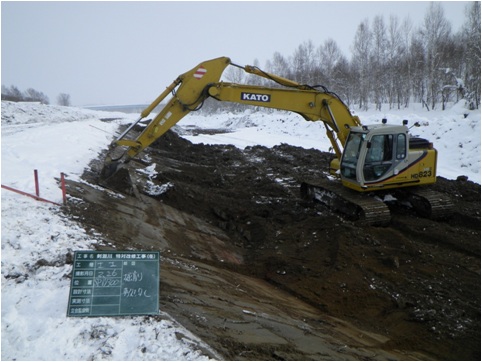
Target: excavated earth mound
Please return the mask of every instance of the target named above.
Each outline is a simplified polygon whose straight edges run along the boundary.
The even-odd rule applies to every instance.
[[[104,155],[93,161],[80,183],[69,181],[68,192],[72,196],[68,211],[83,222],[87,229],[104,235],[105,243],[100,248],[159,250],[161,254],[161,307],[217,351],[215,358],[243,360],[354,360],[408,360],[412,359],[480,360],[480,185],[467,181],[455,181],[439,178],[434,188],[450,196],[454,204],[454,215],[443,220],[434,220],[418,217],[408,205],[391,204],[392,220],[388,226],[376,227],[350,221],[320,205],[300,198],[300,182],[304,179],[326,179],[331,154],[284,145],[269,148],[257,146],[239,150],[233,146],[193,144],[170,131],[129,164],[122,177],[111,179],[109,188],[99,186],[99,175]],[[126,184],[128,173],[136,188]]]

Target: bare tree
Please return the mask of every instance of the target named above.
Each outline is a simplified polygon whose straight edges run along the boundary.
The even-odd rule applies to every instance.
[[[30,88],[25,91],[25,100],[28,101],[39,102],[43,104],[49,104],[49,98],[43,93],[32,88]]]
[[[58,105],[65,106],[70,106],[71,104],[70,95],[65,93],[60,93],[57,98],[57,101]]]
[[[399,56],[401,57],[400,64],[401,69],[399,71],[396,80],[396,84],[398,101],[398,105],[400,108],[400,102],[403,102],[404,107],[408,107],[412,95],[413,79],[413,74],[411,58],[411,42],[413,35],[413,25],[410,18],[406,17],[403,21],[399,30],[401,39]]]
[[[463,29],[463,42],[465,46],[464,54],[464,58],[466,62],[466,67],[464,79],[467,93],[466,97],[470,108],[479,108],[481,93],[481,5],[479,1],[475,1],[466,7],[466,20]]]
[[[270,73],[278,75],[287,78],[291,78],[289,61],[282,55],[278,52],[275,52],[273,56],[273,60],[267,64],[267,68]]]
[[[24,96],[22,92],[16,86],[12,85],[10,87],[2,86],[2,100],[6,100],[10,101],[19,102],[24,100]]]
[[[375,16],[372,27],[372,31],[373,45],[372,43],[370,62],[372,71],[371,75],[374,101],[377,109],[380,110],[384,100],[385,86],[387,84],[386,79],[387,69],[387,38],[386,36],[387,30],[382,16]]]
[[[370,86],[370,63],[369,65],[371,46],[372,48],[372,37],[367,18],[358,26],[352,50],[353,67],[357,74],[358,82],[358,92],[357,96],[360,109],[368,110],[368,106]]]
[[[224,78],[225,77],[227,81],[234,83],[238,83],[238,84],[243,82],[245,77],[245,73],[243,69],[236,67],[230,66],[232,67],[227,68],[224,74]]]
[[[294,80],[302,84],[309,84],[313,82],[313,78],[312,75],[315,68],[315,48],[311,40],[299,45],[294,54],[292,58],[292,67],[294,74]]]
[[[337,44],[332,38],[325,40],[324,44],[318,48],[318,58],[320,63],[321,73],[323,84],[329,88],[331,88],[336,81],[336,77],[334,73],[335,68],[340,61],[342,57],[342,53]]]
[[[389,24],[387,29],[386,44],[386,63],[385,68],[386,79],[385,86],[387,99],[391,110],[395,103],[398,103],[398,108],[400,108],[402,88],[401,87],[403,64],[403,60],[404,56],[403,51],[403,41],[400,29],[398,18],[394,16],[390,16]],[[402,86],[406,86],[405,81]]]
[[[434,109],[438,99],[438,96],[442,86],[439,69],[443,67],[442,60],[451,32],[451,25],[445,17],[441,2],[431,2],[424,19],[424,23],[421,29],[421,34],[425,51],[425,68],[427,80],[427,101],[430,101],[432,110]]]
[[[331,90],[338,94],[346,103],[349,107],[352,104],[355,92],[356,86],[355,87],[356,81],[354,77],[355,72],[353,71],[352,67],[346,57],[342,55],[336,64],[333,69],[333,84]]]

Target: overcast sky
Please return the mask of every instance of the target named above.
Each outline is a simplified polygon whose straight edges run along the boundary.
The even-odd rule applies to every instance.
[[[430,2],[413,1],[399,2],[384,1],[380,2],[271,1],[225,2],[181,2],[9,2],[1,1],[1,84],[8,86],[15,85],[22,91],[33,88],[46,94],[54,105],[59,92],[70,94],[73,105],[125,104],[150,103],[180,74],[191,69],[203,60],[226,56],[239,65],[253,64],[256,58],[261,68],[277,51],[286,57],[291,56],[299,45],[311,39],[316,48],[331,37],[349,59],[357,26],[366,18],[371,23],[376,15],[383,15],[387,25],[390,15],[396,15],[400,21],[409,16],[416,27],[421,26]],[[467,1],[442,2],[445,15],[452,25],[452,33],[459,31],[465,18]]]

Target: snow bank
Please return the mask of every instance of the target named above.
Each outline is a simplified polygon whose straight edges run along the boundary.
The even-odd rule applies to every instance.
[[[463,107],[463,102],[460,102],[447,111],[427,111],[419,105],[413,105],[410,109],[398,110],[389,110],[357,112],[363,124],[381,123],[382,118],[388,118],[388,123],[401,124],[404,119],[409,120],[409,127],[418,121],[421,126],[411,128],[412,134],[431,140],[439,153],[438,160],[438,175],[450,179],[455,179],[461,175],[468,176],[471,181],[480,183],[481,135],[481,110],[469,111]],[[296,114],[282,111],[265,113],[261,112],[253,113],[249,110],[243,113],[237,114],[231,113],[213,116],[204,116],[192,112],[177,124],[186,130],[191,130],[196,127],[207,129],[221,128],[229,130],[229,133],[219,134],[182,135],[194,143],[217,144],[230,143],[242,149],[248,146],[261,145],[268,147],[284,143],[305,148],[312,148],[324,151],[329,151],[331,144],[326,135],[324,126],[322,122],[307,122],[300,116]],[[249,117],[249,123],[241,122]]]
[[[57,206],[40,202],[2,189],[2,236],[2,297],[1,360],[207,360],[206,356],[199,351],[199,346],[210,349],[165,313],[155,317],[81,318],[66,318],[70,283],[71,264],[66,264],[70,252],[77,250],[92,250],[92,245],[101,242],[102,238],[91,238],[83,228],[63,215]],[[110,143],[119,123],[130,121],[127,115],[88,111],[74,108],[46,106],[35,104],[2,102],[2,183],[34,194],[33,168],[38,168],[40,177],[40,196],[57,202],[61,202],[61,194],[55,178],[63,171],[74,179],[79,177],[91,159]],[[103,123],[100,118],[120,118],[117,122]]]

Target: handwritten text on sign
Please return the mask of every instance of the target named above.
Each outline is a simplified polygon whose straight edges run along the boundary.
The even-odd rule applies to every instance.
[[[135,315],[146,314],[151,315],[159,313],[159,252],[119,252],[75,251],[72,277],[67,316],[96,316]]]

